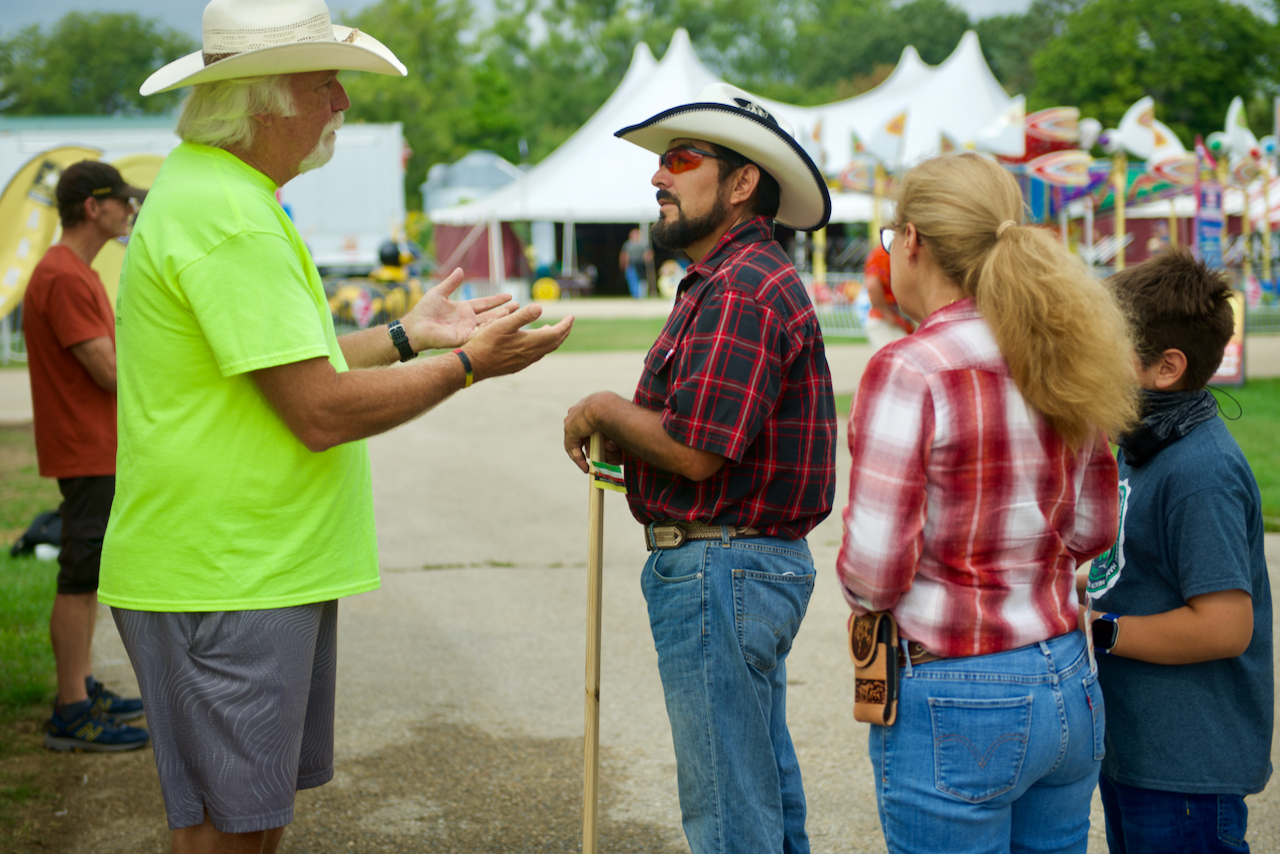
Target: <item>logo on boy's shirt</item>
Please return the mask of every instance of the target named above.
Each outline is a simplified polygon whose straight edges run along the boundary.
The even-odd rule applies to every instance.
[[[1124,547],[1128,501],[1131,491],[1128,479],[1119,482],[1119,519],[1117,539],[1111,548],[1094,559],[1090,567],[1086,590],[1091,599],[1097,599],[1112,589],[1119,579],[1125,564]]]

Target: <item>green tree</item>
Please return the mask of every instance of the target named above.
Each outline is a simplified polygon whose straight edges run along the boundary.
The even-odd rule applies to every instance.
[[[624,76],[638,43],[645,42],[659,59],[663,56],[677,28],[687,29],[701,59],[716,72],[738,84],[767,95],[794,82],[789,63],[794,48],[796,0],[531,0],[499,0],[497,20],[482,38],[487,63],[518,84],[519,97],[513,107],[535,161],[546,155],[573,133],[602,105]]]
[[[420,186],[431,164],[455,160],[471,148],[474,141],[487,138],[476,121],[477,103],[473,63],[476,51],[460,37],[470,23],[470,5],[464,0],[382,0],[344,22],[374,35],[396,54],[409,70],[406,78],[367,73],[344,73],[342,80],[352,103],[347,120],[378,122],[402,122],[404,136],[412,152],[406,167],[405,186],[408,207],[421,206]]]
[[[1063,104],[1076,105],[1108,126],[1114,126],[1131,103],[1150,94],[1157,104],[1157,116],[1187,143],[1197,134],[1219,130],[1232,97],[1274,92],[1280,60],[1276,26],[1258,17],[1249,8],[1222,0],[1093,0],[1065,19],[1063,31],[1046,44],[1033,60],[1035,80],[1028,107],[1034,109]],[[1254,126],[1269,126],[1270,121],[1255,115]]]
[[[1067,16],[1078,10],[1087,0],[1035,0],[1025,13],[992,16],[975,22],[974,28],[980,40],[986,60],[999,81],[1011,95],[1030,93],[1034,87],[1033,59],[1046,43],[1063,32]]]
[[[169,111],[181,100],[181,93],[166,93],[143,98],[137,91],[145,79],[159,67],[198,48],[186,35],[131,13],[74,12],[66,14],[46,32],[38,25],[27,26],[0,42],[0,111],[13,115],[78,114],[134,115]]]
[[[938,64],[951,53],[971,23],[964,11],[946,0],[916,0],[896,6],[888,0],[814,0],[811,12],[797,27],[793,67],[796,79],[796,91],[792,99],[799,103],[815,104],[858,93],[861,87],[847,85],[859,78],[873,82],[884,75],[876,69],[895,66],[905,46],[913,45],[926,63]]]

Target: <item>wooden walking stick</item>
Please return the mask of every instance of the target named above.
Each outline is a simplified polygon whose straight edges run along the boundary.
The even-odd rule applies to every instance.
[[[601,634],[603,523],[604,489],[625,492],[621,467],[602,462],[604,440],[601,433],[592,434],[589,449],[588,551],[588,599],[585,698],[583,839],[583,854],[597,854],[599,838],[598,814],[600,664]]]

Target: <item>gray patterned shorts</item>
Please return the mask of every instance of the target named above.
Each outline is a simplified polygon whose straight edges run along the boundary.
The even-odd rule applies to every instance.
[[[206,809],[216,829],[226,833],[254,832],[284,826],[292,822],[295,791],[326,784],[333,777],[333,736],[336,665],[337,601],[331,601],[278,609],[193,613],[145,612],[112,607],[113,615],[139,682],[161,784],[170,830],[202,824]]]

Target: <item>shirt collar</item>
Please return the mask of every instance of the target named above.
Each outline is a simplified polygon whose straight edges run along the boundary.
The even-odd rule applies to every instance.
[[[928,316],[922,324],[921,328],[936,323],[954,320],[971,319],[980,316],[973,299],[969,297],[962,297],[936,310]]]
[[[773,223],[771,217],[757,216],[738,224],[725,232],[715,246],[698,263],[691,265],[681,286],[681,291],[686,290],[686,285],[692,286],[694,274],[704,278],[711,278],[721,265],[746,245],[773,240]]]
[[[187,143],[182,144],[225,163],[235,171],[265,189],[274,194],[279,188],[271,178],[230,152],[220,148],[196,143]]]

